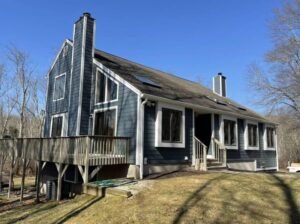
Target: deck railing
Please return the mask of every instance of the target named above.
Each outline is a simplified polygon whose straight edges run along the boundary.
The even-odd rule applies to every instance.
[[[227,159],[227,154],[225,145],[221,143],[218,139],[214,138],[212,138],[212,141],[215,154],[215,158],[218,163],[222,163],[222,167],[223,165],[225,168]]]
[[[195,153],[195,169],[198,170],[206,171],[207,169],[207,146],[200,141],[197,137],[194,137]]]
[[[39,161],[54,162],[59,163],[81,165],[92,165],[101,165],[124,164],[128,163],[128,156],[130,144],[130,138],[124,137],[93,136],[92,136],[82,136],[78,137],[70,137],[48,138],[29,138],[7,139],[0,139],[0,150],[7,153],[8,155],[19,158],[31,159]]]

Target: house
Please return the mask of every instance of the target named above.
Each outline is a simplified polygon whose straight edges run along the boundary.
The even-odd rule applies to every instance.
[[[168,171],[195,166],[198,162],[206,164],[216,161],[232,169],[256,171],[278,169],[276,125],[275,123],[226,97],[226,78],[220,73],[213,78],[213,89],[211,90],[196,83],[125,59],[102,51],[95,48],[95,36],[96,22],[89,13],[85,13],[74,25],[73,40],[65,40],[48,74],[48,82],[44,138],[87,136],[101,136],[127,138],[129,142],[128,157],[125,164],[119,164],[102,166],[101,170],[116,176],[119,174],[141,178],[145,175],[157,172]],[[68,167],[66,175],[73,176],[81,170],[74,165],[73,170]],[[48,168],[48,178],[52,168]]]

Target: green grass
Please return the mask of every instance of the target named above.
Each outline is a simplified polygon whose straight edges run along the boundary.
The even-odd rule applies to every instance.
[[[18,221],[21,223],[51,223],[59,221],[69,223],[208,223],[296,223],[300,223],[300,176],[284,174],[265,174],[243,173],[236,174],[220,173],[208,173],[206,174],[196,174],[188,176],[180,176],[157,180],[153,180],[151,186],[135,196],[131,198],[127,199],[119,197],[107,197],[100,199],[96,199],[91,196],[80,196],[75,199],[61,203],[54,202],[25,206],[9,211],[0,214],[0,223],[14,223]]]

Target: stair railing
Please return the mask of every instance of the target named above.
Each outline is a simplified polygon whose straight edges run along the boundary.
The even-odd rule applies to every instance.
[[[207,146],[200,141],[197,137],[194,137],[195,155],[195,168],[196,170],[207,171]]]
[[[226,167],[227,163],[227,153],[225,145],[222,143],[217,139],[216,138],[212,138],[213,147],[215,152],[215,159],[216,159],[218,163],[222,163],[222,166]]]

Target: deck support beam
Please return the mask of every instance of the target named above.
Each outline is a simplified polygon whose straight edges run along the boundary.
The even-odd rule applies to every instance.
[[[62,183],[62,179],[68,167],[68,164],[65,165],[61,163],[57,163],[59,164],[56,164],[56,166],[58,173],[58,177],[57,192],[57,201],[60,201],[61,199],[61,195]]]
[[[36,175],[36,202],[39,202],[40,200],[40,182],[42,167],[42,161],[37,161],[37,164],[36,168],[37,166]]]
[[[23,201],[24,193],[25,180],[26,174],[26,170],[27,162],[26,158],[22,158],[22,173],[21,186],[20,199],[21,203]]]

